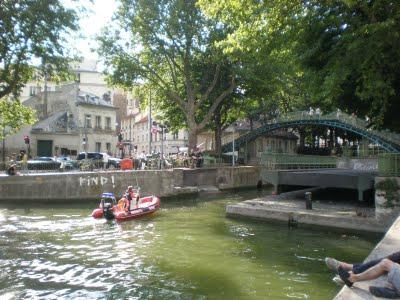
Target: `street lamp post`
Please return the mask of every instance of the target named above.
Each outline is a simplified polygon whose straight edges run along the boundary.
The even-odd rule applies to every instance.
[[[150,89],[149,96],[149,115],[148,119],[149,141],[149,154],[151,154],[152,150],[151,152],[152,135],[152,119],[151,98],[151,91]]]
[[[235,166],[235,125],[233,122],[232,126],[233,130],[232,128],[232,135],[233,133],[232,140],[232,166]]]
[[[85,115],[84,124],[84,141],[83,146],[84,144],[85,159],[87,159],[88,158],[87,151],[88,138],[87,131],[87,122],[86,118],[87,118]]]
[[[2,160],[4,164],[5,162],[5,133],[6,135],[5,126],[3,129],[3,134],[2,149]]]
[[[161,170],[163,169],[163,165],[164,157],[163,159],[164,153],[164,127],[166,126],[162,125],[161,128],[162,128],[161,133],[161,154],[160,161],[161,165],[160,168]]]

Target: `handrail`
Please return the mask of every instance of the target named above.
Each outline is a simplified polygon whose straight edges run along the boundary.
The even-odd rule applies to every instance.
[[[332,156],[305,155],[292,154],[284,153],[275,153],[263,152],[261,155],[261,165],[268,169],[304,169],[327,168],[336,168],[337,162],[337,158]]]
[[[236,140],[238,141],[242,138],[248,139],[254,138],[257,134],[257,130],[263,129],[263,126],[296,122],[302,122],[309,123],[310,121],[327,121],[323,124],[332,124],[332,126],[340,124],[350,130],[361,131],[366,133],[364,134],[372,140],[381,140],[382,142],[387,144],[387,148],[393,149],[397,148],[400,149],[400,134],[394,133],[387,130],[383,131],[379,131],[368,127],[368,122],[354,115],[350,115],[339,110],[338,111],[325,114],[321,112],[316,113],[316,112],[311,113],[308,111],[296,111],[281,115],[267,121],[264,125],[257,128],[252,132],[243,135]],[[229,145],[232,143],[230,142],[225,145]],[[396,145],[394,147],[388,145]],[[237,146],[239,146],[238,142]]]

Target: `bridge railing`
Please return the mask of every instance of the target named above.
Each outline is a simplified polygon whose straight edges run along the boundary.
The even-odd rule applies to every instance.
[[[278,153],[274,153],[264,152],[261,156],[261,165],[268,169],[274,170],[283,169],[281,170],[290,169],[306,169],[329,168],[336,168],[337,164],[337,157],[327,156],[305,155],[292,154]]]
[[[400,145],[400,134],[388,131],[389,130],[381,131],[375,130],[366,126],[368,126],[368,122],[354,115],[350,115],[339,110],[338,111],[325,114],[315,112],[311,113],[308,111],[300,111],[290,112],[283,115],[278,116],[273,119],[268,120],[264,125],[298,121],[300,122],[306,120],[321,120],[338,121],[344,124],[349,125],[361,131],[366,132],[366,136],[373,140],[377,138],[381,139],[381,141],[389,144],[396,145],[398,149]],[[257,133],[264,127],[262,126],[250,132],[239,137],[238,140],[238,146],[241,138],[245,139],[249,137],[257,136]],[[374,142],[379,143],[379,140]]]
[[[378,157],[378,167],[379,173],[385,176],[400,176],[400,154],[392,153],[381,153]]]
[[[380,131],[368,128],[368,122],[354,115],[350,115],[341,111],[333,112],[327,114],[317,113],[314,111],[312,114],[308,111],[296,111],[292,112],[279,116],[275,119],[270,122],[275,123],[292,121],[309,120],[337,120],[343,123],[351,125],[359,129],[366,130],[377,136],[381,138],[389,141],[393,141],[400,144],[400,134],[395,133],[388,130]]]

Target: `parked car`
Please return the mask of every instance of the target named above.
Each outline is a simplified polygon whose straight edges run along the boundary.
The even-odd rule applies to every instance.
[[[78,165],[82,165],[82,164],[85,159],[90,161],[93,167],[88,169],[99,168],[103,168],[104,166],[104,159],[108,160],[107,161],[106,168],[114,168],[119,169],[120,165],[121,159],[113,157],[108,156],[108,154],[106,153],[92,152],[86,152],[88,153],[82,152],[78,154],[77,159]],[[85,161],[86,163],[87,165],[87,161]]]
[[[108,162],[106,168],[109,169],[115,168],[118,169],[120,168],[120,164],[122,160],[119,158],[112,157],[108,157]]]
[[[61,166],[61,162],[55,160],[54,158],[50,157],[36,157],[36,158],[32,160],[28,160],[27,164],[28,170],[59,170],[60,166]]]
[[[64,164],[64,169],[66,170],[70,170],[77,169],[78,167],[77,161],[71,159],[70,157],[66,156],[60,156],[59,158],[58,156],[56,160],[60,162],[62,164]]]
[[[78,165],[81,166],[84,160],[86,165],[87,161],[91,161],[90,162],[92,166],[88,169],[98,168],[102,168],[103,166],[103,154],[102,154],[98,152],[90,152],[84,153],[86,152],[80,152],[77,157]]]

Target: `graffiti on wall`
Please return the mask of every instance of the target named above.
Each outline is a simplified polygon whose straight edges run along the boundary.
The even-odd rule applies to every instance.
[[[113,188],[115,188],[115,182],[114,175],[109,176],[105,177],[105,176],[100,175],[98,176],[89,176],[79,177],[79,181],[80,187],[86,186],[88,187],[92,186],[96,186],[100,185],[103,186],[107,184],[111,183]]]

